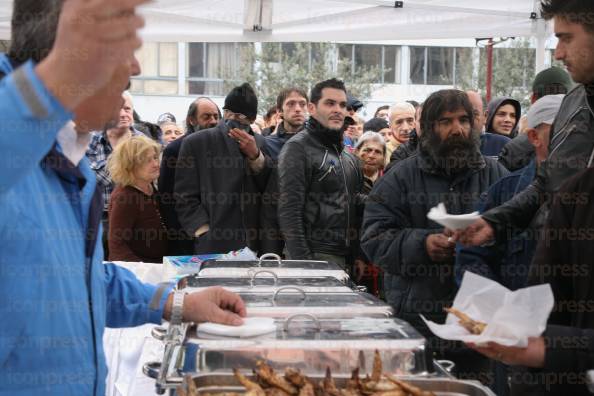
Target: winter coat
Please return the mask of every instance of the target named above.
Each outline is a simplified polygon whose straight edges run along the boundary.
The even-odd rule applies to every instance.
[[[280,198],[279,203],[279,221],[282,233],[285,238],[288,254],[291,259],[312,259],[314,253],[320,253],[345,256],[349,255],[352,241],[357,229],[357,208],[364,201],[360,194],[363,184],[363,174],[359,159],[345,150],[341,144],[342,140],[341,134],[334,139],[329,138],[335,132],[326,130],[314,119],[310,118],[306,125],[306,130],[289,140],[284,146],[280,154],[278,169]]]
[[[229,128],[222,120],[216,127],[195,133],[185,138],[178,158],[174,189],[176,210],[180,222],[187,234],[194,235],[199,228],[208,224],[210,230],[195,239],[194,254],[225,253],[247,246],[255,252],[259,251],[259,240],[258,235],[261,194],[265,187],[270,173],[270,164],[267,159],[265,168],[257,174],[253,173],[249,166],[247,157],[240,152],[238,143],[228,135]],[[262,150],[265,144],[262,136],[252,133],[258,146]]]
[[[550,284],[555,300],[555,307],[549,319],[547,329],[544,335],[547,342],[544,368],[539,370],[532,369],[522,371],[522,375],[512,376],[517,380],[512,383],[512,395],[590,395],[584,382],[585,372],[594,368],[594,290],[592,286],[594,276],[594,210],[591,203],[594,198],[594,169],[587,169],[570,179],[556,194],[545,229],[544,238],[537,247],[529,279],[529,285]]]
[[[503,241],[491,246],[463,246],[458,243],[455,270],[457,283],[460,284],[465,271],[470,271],[494,280],[512,290],[518,289],[526,286],[528,272],[536,246],[536,235],[530,230],[518,230]],[[487,192],[482,195],[477,210],[481,213],[493,207],[497,207],[507,201],[530,185],[534,178],[536,170],[535,162],[531,162],[527,167],[502,178],[490,187]]]
[[[546,218],[552,194],[560,188],[563,183],[580,171],[592,165],[594,158],[594,113],[588,99],[586,87],[582,85],[578,85],[569,93],[565,96],[551,130],[549,148],[549,155],[546,161],[542,163],[532,184],[522,192],[503,205],[485,212],[482,217],[492,225],[495,231],[497,239],[505,239],[508,227],[524,229],[532,222],[542,227]],[[538,212],[538,218],[534,219]]]
[[[430,333],[418,315],[423,314],[426,318],[442,323],[445,317],[443,308],[451,305],[457,289],[453,273],[454,258],[445,262],[436,263],[431,260],[426,249],[426,238],[431,234],[443,232],[443,227],[427,218],[430,209],[443,201],[449,214],[463,214],[473,212],[481,193],[508,172],[494,160],[477,154],[477,160],[473,167],[455,176],[448,176],[425,154],[419,151],[415,155],[399,163],[378,180],[367,201],[363,223],[362,248],[372,262],[379,266],[386,272],[384,285],[387,300],[393,306],[396,316],[408,321],[428,337]]]

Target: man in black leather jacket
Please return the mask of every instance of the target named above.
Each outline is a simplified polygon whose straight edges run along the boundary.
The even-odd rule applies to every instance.
[[[573,80],[579,84],[567,94],[552,127],[549,148],[549,156],[540,168],[533,183],[525,190],[503,205],[485,212],[480,220],[455,236],[464,245],[481,245],[492,240],[504,240],[509,228],[525,229],[534,220],[534,226],[541,228],[546,218],[552,194],[559,190],[562,184],[579,171],[592,166],[594,158],[594,59],[594,24],[588,16],[594,14],[594,3],[589,1],[543,0],[543,16],[549,19],[554,17],[555,33],[559,39],[555,53],[555,58],[564,62]]]
[[[347,268],[351,244],[356,235],[357,225],[356,209],[361,207],[362,199],[359,193],[363,184],[363,177],[359,160],[353,155],[344,150],[343,143],[344,120],[347,113],[346,109],[347,99],[346,91],[343,81],[331,79],[316,84],[312,90],[308,110],[311,116],[307,122],[305,131],[295,136],[285,144],[280,154],[278,167],[280,199],[279,204],[279,222],[282,234],[285,238],[287,254],[290,259],[316,259],[332,261]]]

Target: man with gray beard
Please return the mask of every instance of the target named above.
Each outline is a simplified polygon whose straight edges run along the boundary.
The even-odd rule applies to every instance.
[[[462,214],[472,212],[482,192],[508,172],[494,160],[483,156],[479,150],[479,136],[472,132],[474,123],[473,108],[466,93],[458,90],[442,90],[432,94],[424,103],[420,123],[422,132],[419,139],[419,148],[415,154],[392,167],[375,185],[366,204],[363,223],[362,247],[370,260],[385,271],[384,287],[387,301],[393,306],[396,316],[409,322],[430,340],[430,344],[439,357],[455,360],[462,376],[475,373],[476,359],[467,357],[473,352],[462,350],[458,343],[443,344],[431,334],[418,314],[424,315],[428,319],[441,323],[446,319],[442,308],[451,306],[457,289],[453,274],[455,254],[455,244],[445,232],[443,227],[427,218],[429,210],[440,203],[444,203],[449,214]]]

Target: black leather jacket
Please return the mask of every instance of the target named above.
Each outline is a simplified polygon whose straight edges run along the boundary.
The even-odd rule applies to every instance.
[[[549,155],[547,159],[539,168],[534,182],[525,190],[503,205],[486,212],[481,216],[494,227],[497,239],[505,239],[509,227],[527,228],[534,219],[534,226],[539,227],[543,225],[548,213],[548,209],[552,194],[559,190],[563,183],[579,171],[592,166],[594,158],[594,113],[588,99],[588,91],[584,85],[577,85],[564,99],[558,114],[552,126],[549,147]],[[590,96],[594,95],[590,86]]]
[[[351,240],[355,238],[358,225],[357,210],[361,211],[364,198],[360,193],[363,183],[363,176],[359,159],[344,150],[342,144],[342,135],[324,128],[311,117],[306,126],[306,130],[294,137],[285,144],[279,157],[278,174],[280,198],[279,203],[279,224],[286,243],[288,254],[291,259],[313,259],[313,252],[346,256],[350,253]]]

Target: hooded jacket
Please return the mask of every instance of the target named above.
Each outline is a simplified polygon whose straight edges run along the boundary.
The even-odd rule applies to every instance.
[[[485,126],[485,130],[486,132],[505,136],[513,139],[518,133],[518,127],[519,121],[521,117],[521,107],[520,103],[516,100],[512,98],[506,97],[499,97],[501,98],[496,98],[490,101],[487,108],[488,116]],[[507,104],[510,104],[514,106],[516,113],[516,121],[514,127],[509,135],[502,134],[494,131],[493,126],[493,120],[496,113],[498,109],[502,106]]]

